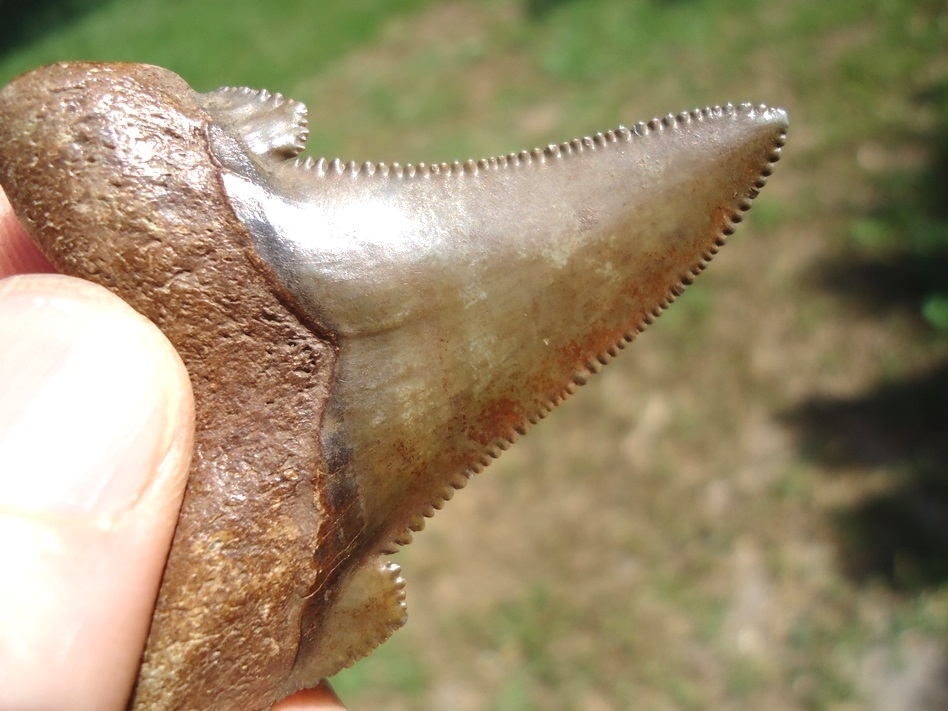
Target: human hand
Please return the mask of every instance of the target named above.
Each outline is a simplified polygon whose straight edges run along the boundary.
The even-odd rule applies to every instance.
[[[155,326],[107,290],[85,281],[51,273],[51,267],[19,227],[4,194],[0,191],[0,595],[0,708],[125,709],[134,684],[188,472],[193,436],[194,408],[188,374],[172,346]],[[275,711],[344,710],[328,686],[299,693],[275,706]]]

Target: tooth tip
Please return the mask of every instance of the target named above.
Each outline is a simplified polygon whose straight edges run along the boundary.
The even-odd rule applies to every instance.
[[[762,107],[764,116],[769,122],[774,124],[785,130],[789,128],[789,118],[788,113],[785,109],[777,107],[773,108]]]

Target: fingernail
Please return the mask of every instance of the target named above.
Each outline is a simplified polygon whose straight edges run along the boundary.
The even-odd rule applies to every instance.
[[[175,369],[169,367],[169,349],[154,326],[101,287],[62,276],[34,276],[5,279],[0,287],[0,508],[28,514],[50,513],[109,520],[132,507],[149,483],[173,442],[174,416],[170,399],[179,388],[171,381]]]

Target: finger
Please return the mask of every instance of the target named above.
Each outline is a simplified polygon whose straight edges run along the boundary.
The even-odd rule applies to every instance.
[[[52,272],[56,271],[29,238],[17,220],[5,195],[0,188],[0,279],[16,274]]]
[[[137,671],[185,483],[193,434],[193,403],[187,373],[174,350],[157,328],[108,291],[90,283],[58,275],[29,275],[0,281],[0,639],[0,708],[124,709]]]
[[[273,706],[273,711],[314,711],[320,709],[334,711],[346,711],[345,707],[335,694],[328,683],[324,680],[318,687],[298,692],[277,704]]]

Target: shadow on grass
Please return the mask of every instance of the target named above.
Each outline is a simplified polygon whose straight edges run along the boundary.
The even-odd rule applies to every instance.
[[[874,314],[886,313],[897,310],[923,321],[927,304],[934,298],[948,290],[948,249],[924,254],[905,252],[890,253],[884,257],[856,257],[846,263],[834,263],[819,270],[816,279],[820,287],[844,296],[857,295],[857,307],[865,313]]]
[[[841,562],[846,573],[860,582],[881,578],[900,590],[914,590],[948,581],[948,362],[929,372],[904,381],[885,384],[853,399],[820,398],[808,401],[785,417],[800,433],[806,455],[834,468],[859,467],[868,469],[884,466],[895,468],[902,476],[890,490],[838,515]]]
[[[887,468],[893,475],[886,493],[875,495],[837,517],[841,565],[852,578],[860,582],[876,579],[886,580],[894,589],[909,592],[948,582],[948,361],[926,372],[898,381],[885,382],[851,399],[815,398],[804,402],[782,417],[797,430],[804,455],[831,467]],[[856,231],[857,257],[829,265],[817,276],[818,284],[855,303],[859,308],[886,316],[895,308],[919,316],[919,338],[931,341],[948,335],[948,88],[948,82],[921,99],[935,103],[942,120],[939,129],[928,138],[931,159],[926,168],[912,175],[892,174],[880,185],[886,202],[874,213],[856,222],[872,239],[862,239]]]
[[[0,0],[0,15],[3,19],[0,23],[0,55],[6,54],[16,48],[33,40],[60,25],[68,22],[87,11],[111,0]]]
[[[529,19],[534,20],[540,19],[559,6],[576,0],[524,0],[523,5],[526,15]]]
[[[546,15],[560,6],[579,1],[577,0],[523,0],[523,6],[526,16],[531,20],[537,20],[541,19]],[[658,10],[663,5],[668,5],[686,1],[687,0],[651,0]]]

